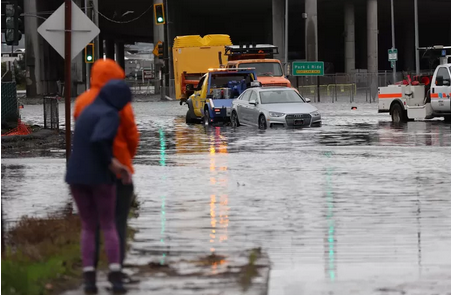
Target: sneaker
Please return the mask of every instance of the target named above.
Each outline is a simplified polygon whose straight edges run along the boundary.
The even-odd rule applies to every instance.
[[[122,282],[123,275],[121,271],[111,271],[108,276],[108,279],[111,284],[112,284],[112,288],[113,294],[124,294],[128,291],[124,288],[123,284],[123,280]]]
[[[85,294],[97,294],[98,290],[96,284],[96,272],[94,271],[87,271],[83,273],[84,281],[84,290]]]

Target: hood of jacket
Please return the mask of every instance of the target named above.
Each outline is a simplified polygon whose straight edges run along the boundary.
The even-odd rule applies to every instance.
[[[130,89],[128,85],[122,80],[111,80],[102,88],[97,98],[97,99],[112,106],[119,111],[123,109],[130,101],[131,103],[132,94]]]
[[[95,62],[92,68],[91,73],[91,86],[95,88],[101,88],[106,85],[109,81],[114,79],[116,80],[125,79],[125,72],[114,60],[110,59],[100,59]]]

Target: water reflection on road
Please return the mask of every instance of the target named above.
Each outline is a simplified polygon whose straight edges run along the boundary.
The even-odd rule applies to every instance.
[[[450,273],[451,255],[450,209],[451,125],[440,122],[410,122],[404,126],[393,126],[385,114],[378,115],[374,105],[359,105],[355,112],[347,104],[317,104],[325,120],[322,128],[298,130],[274,130],[260,131],[253,128],[205,127],[201,125],[186,125],[183,116],[185,109],[174,103],[136,103],[135,110],[142,136],[134,180],[141,206],[138,218],[131,221],[131,225],[138,229],[129,259],[135,261],[157,259],[163,263],[172,257],[193,252],[218,253],[259,246],[268,251],[273,264],[270,286],[272,294],[320,294],[332,291],[336,294],[349,294],[353,289],[359,294],[369,294],[391,282],[399,284],[432,276],[432,280],[443,280],[437,273]],[[24,214],[44,214],[49,210],[61,210],[69,198],[62,178],[64,174],[64,161],[60,159],[7,159],[2,162],[2,190],[7,218],[14,219]],[[17,172],[16,165],[21,166],[22,174]]]

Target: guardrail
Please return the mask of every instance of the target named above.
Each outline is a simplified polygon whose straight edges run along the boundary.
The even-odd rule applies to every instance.
[[[313,102],[348,102],[352,103],[357,102],[366,102],[373,103],[377,102],[377,87],[382,87],[392,84],[393,77],[391,72],[385,71],[377,74],[377,85],[372,86],[376,74],[361,72],[350,74],[336,74],[326,75],[319,77],[290,77],[291,84],[296,87],[302,95],[311,98]],[[399,81],[405,80],[408,74],[399,72],[396,76],[396,80]],[[433,74],[429,71],[423,71],[422,74]]]

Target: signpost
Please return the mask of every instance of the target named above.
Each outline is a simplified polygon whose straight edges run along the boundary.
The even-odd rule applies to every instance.
[[[100,33],[99,29],[83,12],[72,0],[65,0],[65,2],[39,27],[37,31],[65,60],[65,100],[66,144],[66,160],[69,160],[71,149],[71,60],[75,58],[85,47],[89,43]]]
[[[317,78],[317,88],[318,102],[320,102],[320,81],[319,77],[324,75],[324,62],[313,62],[295,61],[292,65],[292,72],[293,76],[316,76]]]
[[[388,50],[388,61],[392,62],[391,63],[391,67],[394,68],[395,65],[397,60],[398,60],[398,52],[396,48],[393,48]]]

